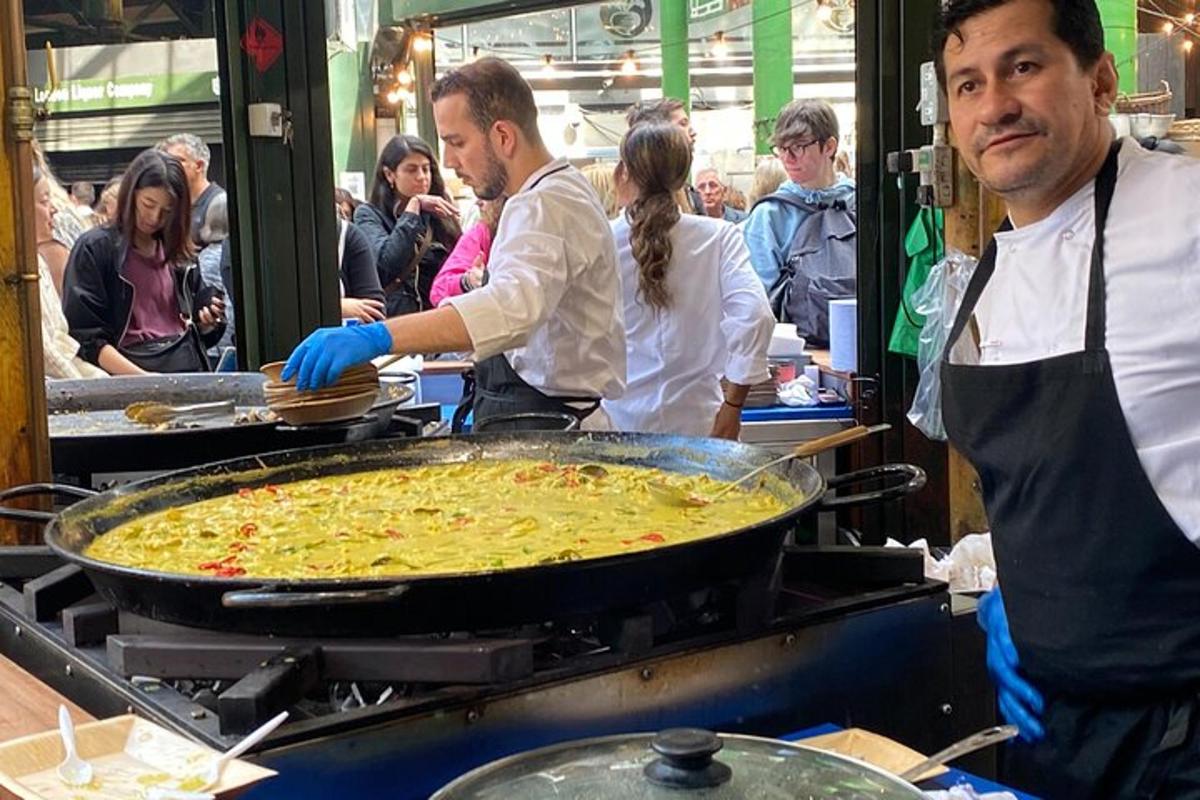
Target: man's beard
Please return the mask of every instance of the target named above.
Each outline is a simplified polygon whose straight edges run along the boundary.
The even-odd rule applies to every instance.
[[[481,186],[475,187],[475,193],[478,198],[485,201],[495,200],[506,193],[508,185],[508,173],[506,167],[499,160],[492,145],[488,141],[487,146],[487,155],[488,165],[486,174],[482,178]]]

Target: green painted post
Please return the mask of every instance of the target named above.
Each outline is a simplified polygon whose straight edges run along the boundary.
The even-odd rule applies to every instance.
[[[417,135],[431,146],[436,153],[441,151],[430,96],[430,91],[435,80],[434,52],[432,49],[422,52],[413,49],[411,56],[412,71],[414,78],[414,105],[417,127]]]
[[[661,23],[662,89],[663,96],[681,100],[690,110],[689,37],[688,0],[666,0],[660,5]]]
[[[375,99],[370,70],[369,45],[360,44],[355,51],[338,52],[329,58],[329,75],[333,152],[335,176],[342,171],[359,171],[369,173],[374,169],[375,147]]]
[[[779,110],[793,99],[793,74],[791,4],[790,0],[753,0],[752,13],[755,147],[758,155],[770,153],[769,139]]]
[[[1113,53],[1119,74],[1119,91],[1130,94],[1138,92],[1137,71],[1137,0],[1098,0],[1098,6],[1104,28],[1106,48]]]

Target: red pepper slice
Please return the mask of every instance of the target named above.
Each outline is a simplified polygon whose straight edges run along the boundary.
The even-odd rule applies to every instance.
[[[217,570],[214,574],[216,577],[235,577],[246,574],[246,570],[241,567],[228,567]]]
[[[257,533],[258,527],[255,523],[246,523],[239,528],[238,535],[244,538],[248,538]]]
[[[236,560],[238,557],[236,554],[230,555],[218,560],[199,564],[197,568],[204,570],[219,570],[224,568]]]
[[[656,543],[665,543],[665,538],[660,532],[650,532],[634,539],[621,540],[621,543],[625,545],[630,545],[640,541],[646,541]]]
[[[389,538],[398,540],[408,538],[405,534],[395,529],[389,528],[384,531]]]
[[[253,546],[243,541],[235,541],[229,544],[228,550],[237,553],[243,552],[252,547]]]
[[[248,487],[244,487],[239,489],[237,493],[238,497],[244,499],[248,499],[253,496],[254,490]]]
[[[280,488],[276,485],[268,484],[264,486],[264,490],[273,494],[277,494]]]

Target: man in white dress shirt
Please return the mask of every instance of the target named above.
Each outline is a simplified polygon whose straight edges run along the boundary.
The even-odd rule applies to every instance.
[[[981,600],[979,617],[988,637],[988,661],[1003,715],[1020,728],[1023,741],[1010,755],[1021,786],[1049,798],[1200,797],[1200,161],[1142,150],[1133,140],[1116,140],[1107,116],[1117,91],[1116,64],[1105,46],[1096,0],[951,0],[943,8],[935,51],[958,153],[984,186],[1005,199],[1009,216],[980,261],[951,331],[952,357],[942,362],[943,412],[949,438],[978,469],[993,535],[1000,587]]]
[[[454,169],[482,200],[509,195],[489,257],[487,285],[450,300],[440,308],[368,325],[317,330],[289,357],[284,379],[296,375],[300,388],[315,388],[334,382],[345,368],[387,353],[470,351],[476,364],[475,422],[518,414],[540,413],[574,416],[590,429],[610,427],[599,400],[621,396],[625,382],[625,341],[614,243],[603,208],[587,180],[563,159],[553,159],[538,133],[536,108],[531,89],[512,66],[497,58],[484,58],[447,73],[433,87],[434,115],[444,147],[444,166]]]

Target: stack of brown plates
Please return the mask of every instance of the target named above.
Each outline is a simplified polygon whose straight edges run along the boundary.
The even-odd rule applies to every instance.
[[[298,391],[293,380],[285,382],[280,379],[284,362],[274,362],[263,366],[260,370],[268,379],[263,385],[263,391],[268,407],[290,425],[297,426],[343,421],[361,417],[375,404],[379,391],[379,378],[377,369],[369,363],[346,369],[336,383],[318,390]]]

